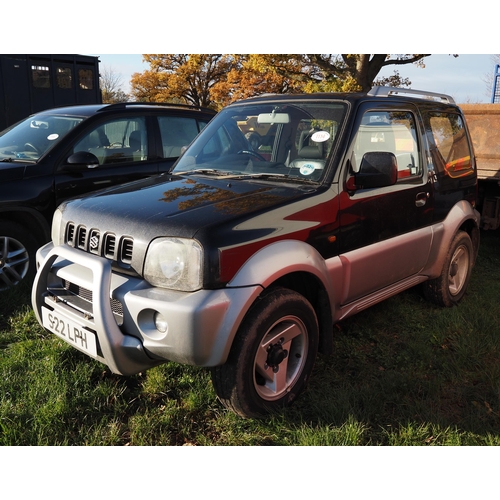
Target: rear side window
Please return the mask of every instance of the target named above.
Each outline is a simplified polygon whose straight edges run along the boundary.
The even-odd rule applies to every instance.
[[[364,114],[353,145],[353,152],[352,163],[354,171],[358,171],[363,155],[369,152],[389,152],[395,155],[398,167],[398,182],[403,182],[408,179],[414,179],[422,175],[415,121],[412,113],[404,111],[392,111],[372,110]]]
[[[199,132],[198,124],[195,118],[168,116],[158,118],[161,136],[163,152],[163,157],[166,158],[178,157],[185,147],[189,145]]]
[[[473,165],[471,159],[471,153],[469,144],[462,119],[459,114],[439,113],[429,113],[428,118],[428,133],[431,145],[431,152],[435,168],[440,172],[452,178],[465,177],[473,172]]]

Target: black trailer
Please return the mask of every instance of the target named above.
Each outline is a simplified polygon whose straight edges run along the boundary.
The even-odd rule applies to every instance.
[[[59,106],[74,104],[97,104],[102,103],[102,99],[99,84],[99,57],[80,55],[21,55],[9,54],[0,56],[0,131],[35,112]]]

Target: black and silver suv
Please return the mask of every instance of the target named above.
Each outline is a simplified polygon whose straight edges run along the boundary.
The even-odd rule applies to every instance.
[[[0,291],[18,284],[34,267],[36,249],[49,240],[52,216],[57,206],[66,199],[98,189],[168,171],[178,157],[183,147],[187,146],[216,113],[211,110],[179,105],[158,105],[135,103],[125,103],[112,105],[84,105],[59,108],[41,112],[26,119],[0,133]]]
[[[64,203],[55,212],[51,242],[39,250],[32,300],[37,318],[45,328],[121,375],[134,374],[169,360],[211,368],[214,387],[222,403],[242,416],[256,416],[290,404],[306,386],[318,351],[328,352],[332,345],[333,324],[410,287],[422,284],[426,297],[444,306],[452,306],[463,298],[479,246],[479,213],[475,210],[476,190],[475,161],[463,114],[450,96],[377,86],[366,94],[275,95],[255,98],[229,105],[210,122],[167,174]]]

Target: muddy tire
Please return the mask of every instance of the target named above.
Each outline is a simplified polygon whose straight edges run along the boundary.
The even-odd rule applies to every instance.
[[[302,295],[284,288],[275,288],[266,293],[251,309],[242,323],[233,343],[227,362],[223,365],[212,369],[212,380],[218,397],[225,406],[243,417],[258,417],[278,410],[290,405],[305,388],[313,368],[318,348],[318,324],[315,312],[311,305]]]
[[[440,277],[436,278],[424,283],[424,294],[427,299],[441,306],[450,307],[459,303],[465,294],[470,277],[474,261],[474,253],[472,243],[468,234],[463,231],[459,231],[453,239],[447,254]]]

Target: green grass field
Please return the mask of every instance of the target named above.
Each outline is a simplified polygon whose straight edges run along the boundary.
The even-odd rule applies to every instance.
[[[426,302],[418,289],[409,290],[337,325],[335,331],[333,356],[318,358],[308,389],[290,409],[262,420],[242,419],[224,409],[216,399],[208,372],[201,369],[169,363],[132,377],[116,377],[103,365],[90,359],[43,330],[38,324],[31,309],[28,288],[0,295],[0,445],[282,445],[395,445],[500,445],[500,236],[498,232],[482,233],[481,250],[467,294],[459,307],[443,309]]]

